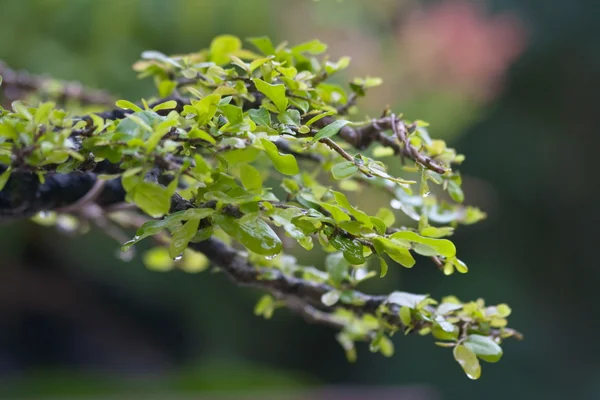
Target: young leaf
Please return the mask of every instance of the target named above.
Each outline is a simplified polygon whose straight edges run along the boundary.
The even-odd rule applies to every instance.
[[[258,190],[262,189],[262,178],[260,173],[257,169],[250,165],[246,164],[240,166],[240,178],[244,187],[248,190]]]
[[[349,124],[352,122],[345,120],[337,120],[333,122],[320,129],[317,133],[312,140],[312,144],[319,140],[325,138],[329,138],[336,135],[344,126]]]
[[[240,39],[234,36],[230,35],[223,35],[215,37],[211,43],[209,51],[210,56],[210,60],[218,65],[222,65],[226,64],[230,62],[230,55],[235,53],[242,48],[242,44]]]
[[[286,96],[286,87],[282,84],[278,84],[272,85],[256,77],[253,81],[257,89],[262,93],[270,100],[274,103],[280,113],[284,112],[288,104],[288,99]]]
[[[171,242],[169,248],[169,254],[172,258],[176,258],[182,255],[184,250],[186,249],[190,241],[195,235],[198,230],[200,219],[195,218],[189,220],[174,231],[172,237]]]
[[[453,354],[455,359],[461,366],[468,377],[475,380],[479,378],[481,374],[481,368],[477,357],[469,348],[464,345],[458,345],[453,349]]]
[[[502,348],[489,336],[483,336],[481,335],[473,334],[468,336],[466,340],[464,341],[464,345],[481,359],[490,363],[494,363],[500,360],[503,354]]]
[[[299,173],[299,168],[296,160],[294,156],[290,154],[283,155],[279,154],[278,150],[276,145],[270,141],[266,139],[261,139],[261,142],[269,159],[270,159],[274,166],[276,170],[285,175],[295,175]]]
[[[339,180],[347,178],[351,176],[359,170],[355,163],[348,161],[344,161],[337,164],[332,167],[331,172],[334,178]]]
[[[250,250],[258,254],[266,256],[276,256],[282,249],[282,242],[269,225],[258,217],[241,222],[232,217],[221,215],[214,222],[228,234]]]

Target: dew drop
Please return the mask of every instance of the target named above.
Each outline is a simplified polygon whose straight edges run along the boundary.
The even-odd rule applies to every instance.
[[[430,191],[426,191],[428,192],[423,193],[422,197],[428,197],[430,195]]]
[[[390,203],[390,206],[395,209],[400,209],[402,204],[401,203],[400,201],[396,199],[392,199]]]
[[[175,261],[180,261],[182,259],[183,255],[184,254],[180,254],[174,258],[172,259]]]
[[[269,255],[264,257],[268,260],[271,260],[275,258],[276,256],[277,258],[277,254],[273,254],[275,255]]]
[[[116,256],[120,259],[125,262],[130,262],[133,258],[135,254],[135,252],[132,248],[124,252],[119,250],[116,251]]]

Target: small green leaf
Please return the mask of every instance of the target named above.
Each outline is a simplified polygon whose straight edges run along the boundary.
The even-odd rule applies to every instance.
[[[406,327],[410,327],[411,325],[412,320],[411,311],[411,307],[407,306],[402,306],[399,312],[399,316],[403,325]]]
[[[235,125],[239,124],[243,122],[243,112],[241,108],[230,104],[226,104],[219,107],[222,111],[230,125]]]
[[[349,124],[352,122],[345,120],[337,120],[333,122],[320,129],[314,137],[313,136],[312,143],[313,143],[321,139],[328,138],[336,135],[344,126]]]
[[[326,258],[325,263],[326,269],[329,274],[330,278],[335,286],[339,286],[344,280],[348,278],[348,274],[350,265],[341,252],[337,252],[329,254]]]
[[[332,167],[331,172],[334,178],[338,180],[344,179],[350,177],[359,170],[355,163],[348,161],[344,161],[337,164]]]
[[[157,105],[152,108],[153,111],[156,112],[162,110],[175,109],[177,106],[177,102],[174,100],[170,100]]]
[[[309,120],[307,121],[305,125],[308,126],[310,126],[319,120],[327,116],[335,114],[336,112],[332,110],[333,111],[330,111],[324,112],[313,117]]]
[[[221,96],[217,94],[211,94],[206,96],[197,102],[193,104],[193,108],[194,108],[197,115],[197,120],[199,125],[204,125],[208,123],[213,118],[216,113],[218,105],[221,99]]]
[[[254,46],[264,54],[267,55],[275,55],[275,49],[271,41],[268,37],[258,37],[248,38],[247,41],[254,45]]]
[[[145,181],[138,184],[134,187],[133,198],[134,203],[144,211],[145,213],[154,218],[158,218],[168,213],[171,203],[171,194],[163,186],[150,182]]]
[[[416,309],[418,304],[422,301],[429,297],[427,295],[423,295],[408,293],[407,292],[395,291],[390,294],[387,299],[387,302],[411,308],[412,309]]]
[[[177,86],[177,82],[169,80],[162,80],[158,85],[158,89],[160,97],[163,98],[170,96],[176,88]]]
[[[393,212],[389,209],[387,208],[380,208],[377,213],[376,217],[383,221],[387,227],[390,227],[394,225],[395,221],[395,216]]]
[[[300,112],[297,110],[291,109],[289,109],[284,112],[279,114],[278,116],[278,120],[283,124],[294,126],[299,126],[301,117],[300,116]]]
[[[167,249],[163,247],[156,247],[146,252],[143,257],[143,261],[147,268],[152,270],[161,272],[168,271],[172,269],[175,261],[171,258]]]
[[[227,234],[235,239],[250,250],[258,254],[266,256],[276,256],[282,249],[282,242],[269,225],[261,219],[257,217],[250,219],[244,219],[243,222],[232,217],[220,215],[215,220],[216,224],[222,228]]]
[[[402,246],[398,243],[386,238],[380,237],[373,238],[373,242],[378,252],[383,252],[387,253],[389,257],[396,262],[407,268],[411,268],[415,263],[415,261],[408,249]]]
[[[181,64],[173,59],[160,52],[151,50],[147,51],[144,51],[141,56],[143,59],[154,60],[162,62],[169,64],[178,68],[183,68]]]
[[[143,111],[142,108],[131,102],[126,100],[119,100],[116,102],[116,106],[120,108],[125,109],[131,110],[135,112],[139,112]]]
[[[260,173],[257,169],[252,166],[247,164],[240,165],[240,178],[244,187],[248,190],[258,190],[262,189],[262,178]]]
[[[421,236],[414,232],[410,231],[400,231],[391,235],[390,238],[397,240],[402,240],[409,241],[422,244],[428,246],[440,255],[446,257],[451,257],[455,256],[456,252],[456,248],[454,244],[450,241],[445,239],[439,239],[429,238]],[[436,255],[434,254],[423,254],[426,255]]]
[[[169,248],[169,254],[172,258],[176,258],[182,255],[183,252],[187,247],[190,241],[195,235],[198,230],[200,219],[196,218],[189,220],[174,231],[172,237],[171,242]]]
[[[214,62],[218,65],[224,65],[230,63],[230,56],[238,51],[242,48],[242,44],[240,39],[234,36],[230,35],[221,35],[213,39],[210,46],[209,52],[210,56],[210,60]]]
[[[258,78],[254,78],[253,81],[255,84],[256,88],[275,104],[280,113],[284,112],[288,104],[288,99],[286,96],[286,89],[284,85],[280,84],[272,85]]]
[[[12,169],[13,168],[9,167],[0,175],[0,191],[4,188],[11,174]]]
[[[382,278],[386,276],[388,271],[388,265],[384,258],[383,257],[379,257],[380,265],[380,277]]]
[[[336,290],[332,290],[332,291],[327,292],[321,296],[321,302],[326,306],[330,307],[334,305],[339,301],[340,297],[340,291]]]
[[[468,336],[463,345],[475,354],[481,359],[490,363],[494,363],[500,360],[503,354],[502,348],[490,337],[474,334]]]
[[[335,235],[330,238],[330,244],[337,249],[342,251],[345,259],[349,262],[354,265],[359,265],[365,262],[363,251],[363,245],[357,240],[352,239],[345,237],[341,235]]]
[[[269,159],[270,159],[274,166],[276,170],[285,175],[295,175],[299,173],[299,168],[296,160],[294,156],[290,154],[283,155],[279,154],[278,150],[275,144],[268,140],[263,138],[261,142]]]
[[[275,308],[275,299],[271,295],[265,294],[259,300],[256,305],[254,309],[254,314],[258,316],[262,315],[265,319],[269,319],[272,315]]]
[[[252,121],[254,121],[257,125],[262,126],[271,126],[271,119],[269,111],[262,107],[258,108],[260,109],[252,109],[248,111],[248,114]]]
[[[327,45],[315,39],[311,41],[300,44],[294,47],[290,50],[294,53],[302,53],[306,52],[315,55],[323,53],[327,50]]]
[[[508,317],[511,313],[512,311],[510,307],[506,304],[500,304],[496,306],[496,310],[499,315],[504,318]],[[1,183],[0,186],[1,188]]]
[[[213,137],[207,132],[203,130],[193,127],[188,133],[188,138],[191,139],[200,139],[205,141],[211,144],[216,144],[216,141],[214,137]]]
[[[477,357],[470,349],[463,345],[458,345],[453,349],[453,354],[456,361],[460,364],[467,376],[471,379],[475,380],[479,378],[481,374],[481,368]]]

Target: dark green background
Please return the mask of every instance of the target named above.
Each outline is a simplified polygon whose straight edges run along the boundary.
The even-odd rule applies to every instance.
[[[103,395],[152,392],[187,393],[211,390],[239,393],[254,389],[273,389],[285,394],[289,389],[327,385],[414,386],[427,388],[419,399],[600,399],[600,317],[598,297],[600,236],[599,179],[600,4],[595,0],[497,0],[490,2],[491,10],[515,12],[528,28],[528,49],[509,70],[504,91],[492,102],[478,109],[477,118],[446,139],[468,157],[461,171],[481,183],[466,195],[490,212],[488,221],[459,230],[455,238],[461,256],[472,269],[467,275],[442,276],[429,265],[392,273],[374,289],[383,292],[397,288],[440,296],[452,293],[465,300],[482,296],[491,303],[506,302],[514,309],[509,323],[526,334],[525,342],[506,341],[503,362],[485,365],[480,381],[467,380],[448,350],[435,347],[428,338],[394,337],[397,355],[390,359],[370,354],[365,345],[360,347],[357,365],[347,364],[331,330],[310,325],[282,310],[269,322],[251,315],[257,293],[236,288],[220,274],[148,273],[137,260],[126,264],[114,257],[118,245],[96,232],[72,239],[27,222],[0,226],[0,397]],[[215,34],[232,33],[242,37],[270,34],[276,42],[310,40],[328,27],[378,35],[383,46],[389,45],[389,30],[380,17],[395,1],[305,1],[309,19],[298,21],[290,6],[301,1],[87,0],[0,0],[0,58],[14,67],[80,81],[133,100],[152,93],[152,83],[136,80],[130,66],[144,49],[157,49],[166,53],[189,52],[205,47]],[[461,116],[441,114],[431,128],[432,136],[442,135],[444,123]],[[318,257],[303,258],[318,265]],[[411,117],[428,120],[428,114]]]

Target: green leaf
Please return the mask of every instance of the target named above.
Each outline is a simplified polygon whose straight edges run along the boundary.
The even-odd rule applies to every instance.
[[[243,122],[243,112],[241,108],[230,104],[220,106],[220,108],[227,119],[230,125],[235,125],[239,124]]]
[[[331,170],[332,175],[335,179],[339,180],[347,178],[351,176],[358,171],[358,168],[354,162],[344,161],[334,165]]]
[[[163,247],[156,247],[144,253],[143,258],[143,262],[146,266],[149,269],[162,272],[172,270],[175,261],[171,258],[167,249]]]
[[[200,219],[195,218],[189,220],[174,231],[172,237],[171,242],[169,248],[169,254],[172,258],[176,258],[181,256],[183,252],[187,247],[190,241],[195,235],[198,230]]]
[[[295,175],[299,173],[299,168],[296,160],[294,156],[290,154],[283,155],[279,154],[278,150],[275,144],[268,140],[263,138],[261,142],[269,159],[270,159],[274,166],[276,170],[285,175]]]
[[[344,280],[348,278],[350,265],[341,252],[336,252],[328,255],[325,260],[325,265],[326,269],[329,274],[331,280],[337,288]]]
[[[357,265],[361,264],[365,262],[363,251],[363,245],[359,241],[345,237],[341,235],[335,235],[330,238],[330,244],[337,249],[342,251],[345,259],[352,264]]]
[[[439,238],[452,235],[454,231],[454,227],[438,227],[428,226],[420,230],[420,234],[423,236],[431,237],[435,238]]]
[[[351,215],[355,217],[357,221],[367,228],[372,228],[373,224],[368,215],[365,213],[352,206],[344,194],[336,191],[331,191],[334,195],[336,201],[339,205],[347,210]]]
[[[300,44],[294,47],[290,50],[294,53],[302,53],[306,52],[315,55],[323,53],[327,50],[327,45],[315,39],[311,41]]]
[[[440,255],[446,257],[452,257],[456,255],[456,250],[455,246],[451,241],[444,239],[439,239],[429,238],[421,236],[414,232],[410,231],[400,231],[391,235],[390,238],[397,240],[405,240],[410,241],[415,243],[419,243],[430,247],[436,252]]]
[[[177,82],[169,80],[162,80],[158,85],[158,89],[160,97],[163,98],[170,96],[176,88],[177,86]]]
[[[0,175],[0,191],[4,188],[11,174],[12,169],[13,168],[9,167]]]
[[[389,239],[381,237],[377,237],[373,239],[373,243],[375,246],[378,252],[386,252],[391,259],[405,267],[410,268],[415,265],[415,261],[408,249],[393,241]]]
[[[270,319],[275,309],[276,304],[275,300],[271,295],[265,294],[259,300],[256,305],[254,309],[254,314],[258,316],[262,316],[266,319]]]
[[[313,143],[321,139],[328,138],[336,135],[344,126],[350,124],[352,121],[342,120],[337,120],[333,122],[320,129],[314,137],[313,136],[312,143]]]
[[[257,125],[262,126],[271,126],[271,119],[269,111],[262,107],[258,108],[260,109],[251,109],[247,112],[252,121],[254,121]]]
[[[209,259],[202,253],[194,251],[188,248],[186,248],[183,253],[183,257],[177,264],[180,269],[186,272],[191,273],[196,273],[201,272],[205,270],[209,267],[210,263]]]
[[[407,306],[402,306],[399,312],[399,316],[403,325],[406,327],[410,327],[412,322],[411,307]]]
[[[340,298],[340,294],[341,294],[339,290],[334,290],[327,292],[321,296],[321,301],[325,306],[330,307],[334,305],[338,302]]]
[[[471,379],[475,380],[479,378],[481,374],[481,368],[477,357],[470,349],[463,345],[458,345],[453,349],[453,354],[456,361],[460,364],[467,376]]]
[[[188,133],[188,138],[191,139],[200,139],[205,141],[211,144],[216,144],[216,139],[207,132],[203,130],[193,127]]]
[[[197,115],[197,120],[199,125],[205,125],[213,118],[216,113],[218,104],[220,103],[221,96],[217,94],[211,94],[206,96],[194,104],[193,105]]]
[[[142,209],[145,213],[154,218],[162,217],[164,215],[168,213],[171,203],[171,195],[165,187],[151,182],[144,181],[134,186],[133,196],[133,200],[136,205]]]
[[[324,112],[313,117],[309,120],[307,121],[305,125],[308,126],[310,126],[319,120],[327,116],[332,115],[336,113],[336,112],[332,110],[330,111]]]
[[[474,334],[468,336],[463,345],[475,354],[481,359],[487,362],[494,363],[500,360],[503,354],[502,348],[490,337]]]
[[[119,100],[116,102],[116,106],[120,108],[125,109],[131,110],[135,112],[139,112],[143,111],[142,108],[131,102],[126,100]]]
[[[258,190],[262,189],[262,178],[260,173],[257,169],[252,166],[247,164],[240,165],[240,178],[244,187],[248,190],[252,191],[253,190]]]
[[[240,39],[234,36],[230,35],[221,35],[213,39],[210,46],[209,52],[210,56],[210,60],[214,62],[218,65],[223,65],[228,64],[231,60],[229,56],[237,52],[242,48],[242,44]]]
[[[506,318],[507,317],[511,314],[512,311],[510,307],[506,304],[500,304],[496,306],[496,310],[498,314],[502,317]]]
[[[39,105],[36,111],[35,116],[35,123],[38,124],[46,123],[52,110],[54,109],[55,105],[55,103],[51,102],[47,102]]]
[[[401,306],[408,307],[412,309],[416,309],[418,304],[422,301],[429,297],[427,295],[423,295],[408,293],[407,292],[395,291],[390,294],[387,299],[387,303],[392,303]]]
[[[388,265],[384,258],[383,257],[379,257],[380,265],[380,277],[382,278],[386,276],[388,271]]]
[[[151,50],[149,51],[144,51],[141,56],[143,59],[154,60],[162,62],[169,64],[178,68],[183,68],[183,67],[180,63],[160,52]]]
[[[156,112],[162,110],[175,109],[177,106],[177,102],[174,100],[170,100],[157,105],[152,108],[153,111]]]
[[[282,249],[282,242],[269,225],[258,217],[251,219],[244,219],[242,222],[232,217],[220,215],[215,220],[216,224],[222,228],[227,234],[235,239],[251,251],[258,254],[266,256],[276,256]]]
[[[280,113],[284,112],[288,104],[288,99],[286,96],[286,89],[284,85],[280,84],[272,85],[258,78],[254,78],[253,81],[255,84],[256,88],[275,104]]]
[[[268,37],[262,36],[264,37],[258,37],[248,38],[247,41],[254,45],[254,46],[264,54],[267,55],[275,55],[275,49],[271,41]]]
[[[299,126],[300,124],[300,118],[301,120],[300,114],[298,110],[290,109],[289,109],[284,112],[279,114],[278,116],[278,120],[283,124],[294,126]]]
[[[380,208],[375,217],[383,221],[387,227],[390,227],[394,225],[395,221],[395,216],[393,212],[390,209],[386,208]]]

